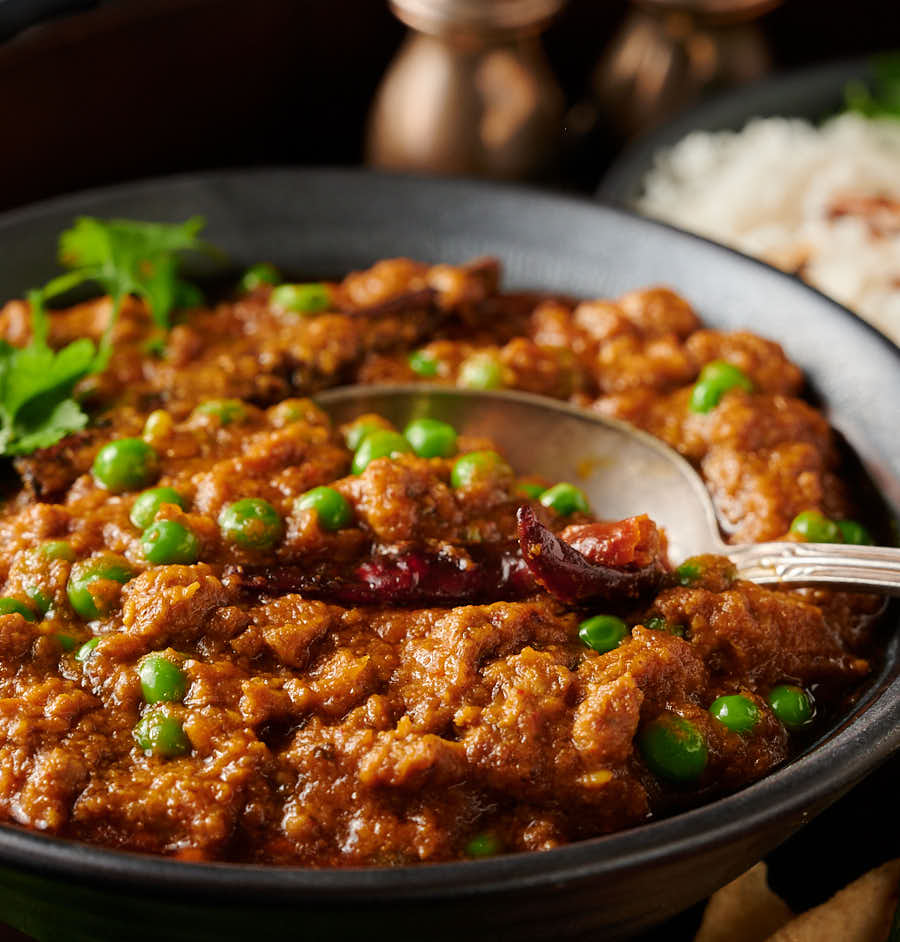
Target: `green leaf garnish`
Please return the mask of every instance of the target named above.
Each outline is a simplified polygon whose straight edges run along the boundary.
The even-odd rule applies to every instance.
[[[205,222],[201,217],[194,217],[181,224],[149,223],[121,220],[102,221],[92,217],[80,217],[72,228],[62,232],[59,243],[59,262],[74,270],[50,283],[45,290],[55,294],[85,282],[97,283],[111,296],[114,305],[110,323],[100,343],[98,369],[105,368],[111,353],[111,334],[124,297],[132,293],[146,300],[155,325],[168,330],[170,314],[182,298],[194,294],[188,284],[179,278],[176,252],[203,249],[205,244],[197,237]]]
[[[900,54],[894,53],[875,57],[872,62],[872,69],[874,77],[871,88],[860,80],[853,80],[847,83],[844,90],[845,106],[847,110],[857,112],[869,117],[900,119]]]
[[[93,343],[87,338],[78,339],[57,352],[46,345],[46,319],[41,292],[30,292],[29,299],[32,315],[32,341],[24,348],[17,348],[0,340],[0,453],[9,455],[24,454],[53,444],[66,435],[84,428],[88,418],[71,396],[75,384],[93,370],[96,360],[96,351]]]
[[[84,428],[89,419],[72,396],[75,385],[87,375],[105,370],[112,352],[111,338],[123,299],[131,293],[145,299],[155,325],[164,332],[169,326],[171,312],[180,305],[202,303],[202,294],[178,276],[177,252],[205,248],[197,236],[204,223],[198,216],[180,224],[146,223],[123,220],[104,221],[84,216],[60,236],[59,253],[61,263],[70,270],[29,295],[32,335],[29,345],[19,349],[0,339],[0,455],[22,455],[54,444],[66,435]],[[112,315],[97,348],[89,338],[78,339],[57,352],[47,345],[48,323],[45,301],[86,283],[96,284],[112,297]]]

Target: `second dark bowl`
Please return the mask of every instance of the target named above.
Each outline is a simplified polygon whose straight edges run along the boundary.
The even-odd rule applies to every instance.
[[[770,78],[715,95],[635,140],[615,161],[605,174],[597,191],[598,198],[631,207],[643,192],[643,181],[654,167],[656,154],[672,147],[692,131],[740,131],[752,118],[778,116],[803,118],[816,123],[838,112],[843,105],[843,90],[850,80],[866,81],[872,79],[872,71],[866,60],[852,60],[813,67]]]

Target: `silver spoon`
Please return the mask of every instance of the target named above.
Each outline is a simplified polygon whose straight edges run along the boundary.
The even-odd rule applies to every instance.
[[[336,423],[347,422],[365,412],[379,413],[401,429],[414,418],[431,417],[451,423],[460,433],[490,438],[521,475],[538,474],[552,481],[569,481],[586,491],[597,518],[614,519],[645,513],[665,529],[673,562],[706,552],[727,556],[736,566],[738,577],[762,584],[820,585],[900,595],[900,549],[887,547],[784,542],[729,545],[722,540],[713,504],[700,477],[682,457],[657,439],[629,425],[552,400],[518,392],[480,392],[421,385],[408,386],[354,386],[330,390],[315,397]]]

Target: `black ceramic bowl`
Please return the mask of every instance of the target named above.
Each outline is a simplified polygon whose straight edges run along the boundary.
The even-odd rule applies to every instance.
[[[885,658],[854,709],[803,755],[758,783],[704,807],[628,831],[550,851],[480,861],[388,869],[325,871],[188,863],[93,848],[9,827],[0,827],[0,918],[42,939],[210,940],[264,938],[351,940],[375,936],[403,940],[623,938],[692,904],[749,866],[870,772],[900,744],[900,648],[895,615],[885,634]],[[593,204],[523,190],[460,182],[404,179],[352,172],[257,171],[180,178],[87,193],[0,217],[0,297],[14,296],[52,274],[55,237],[79,213],[175,221],[199,213],[208,219],[208,235],[239,267],[265,258],[298,275],[332,275],[386,256],[406,254],[424,259],[457,261],[490,252],[504,260],[507,285],[596,296],[665,281],[690,299],[706,322],[725,328],[748,327],[780,340],[828,405],[830,418],[855,447],[895,514],[900,508],[900,440],[896,433],[896,405],[900,398],[900,354],[867,325],[811,289],[753,260],[662,225]]]
[[[652,131],[640,137],[619,156],[604,175],[597,192],[602,199],[628,206],[633,205],[643,192],[643,181],[654,166],[655,156],[661,151],[672,147],[692,131],[739,131],[750,120],[758,117],[781,116],[804,118],[816,123],[838,112],[843,106],[844,87],[852,80],[870,81],[874,75],[866,60],[854,60],[811,67],[750,84],[713,96]]]

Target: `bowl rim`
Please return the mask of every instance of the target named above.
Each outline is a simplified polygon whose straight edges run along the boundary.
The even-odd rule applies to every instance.
[[[627,873],[727,845],[764,824],[784,823],[785,836],[863,778],[900,747],[900,654],[881,673],[878,690],[866,695],[835,729],[806,753],[749,786],[694,809],[629,829],[540,852],[509,854],[483,860],[426,863],[400,867],[320,869],[305,867],[193,862],[90,845],[0,823],[0,865],[95,885],[173,897],[200,897],[292,903],[378,903],[482,896],[541,887],[573,885],[600,877]],[[360,169],[260,167],[248,169],[179,174],[89,189],[0,213],[0,237],[20,224],[50,213],[86,211],[94,199],[126,197],[157,188],[289,173],[314,181],[372,178],[419,191],[439,190],[480,195],[504,193],[544,204],[627,218],[634,225],[668,231],[670,238],[703,244],[707,253],[736,256],[747,266],[759,266],[795,283],[797,291],[810,292],[884,343],[900,364],[900,349],[875,328],[822,293],[760,261],[696,235],[614,205],[507,184],[384,173]],[[895,634],[886,647],[900,650],[900,635]]]

